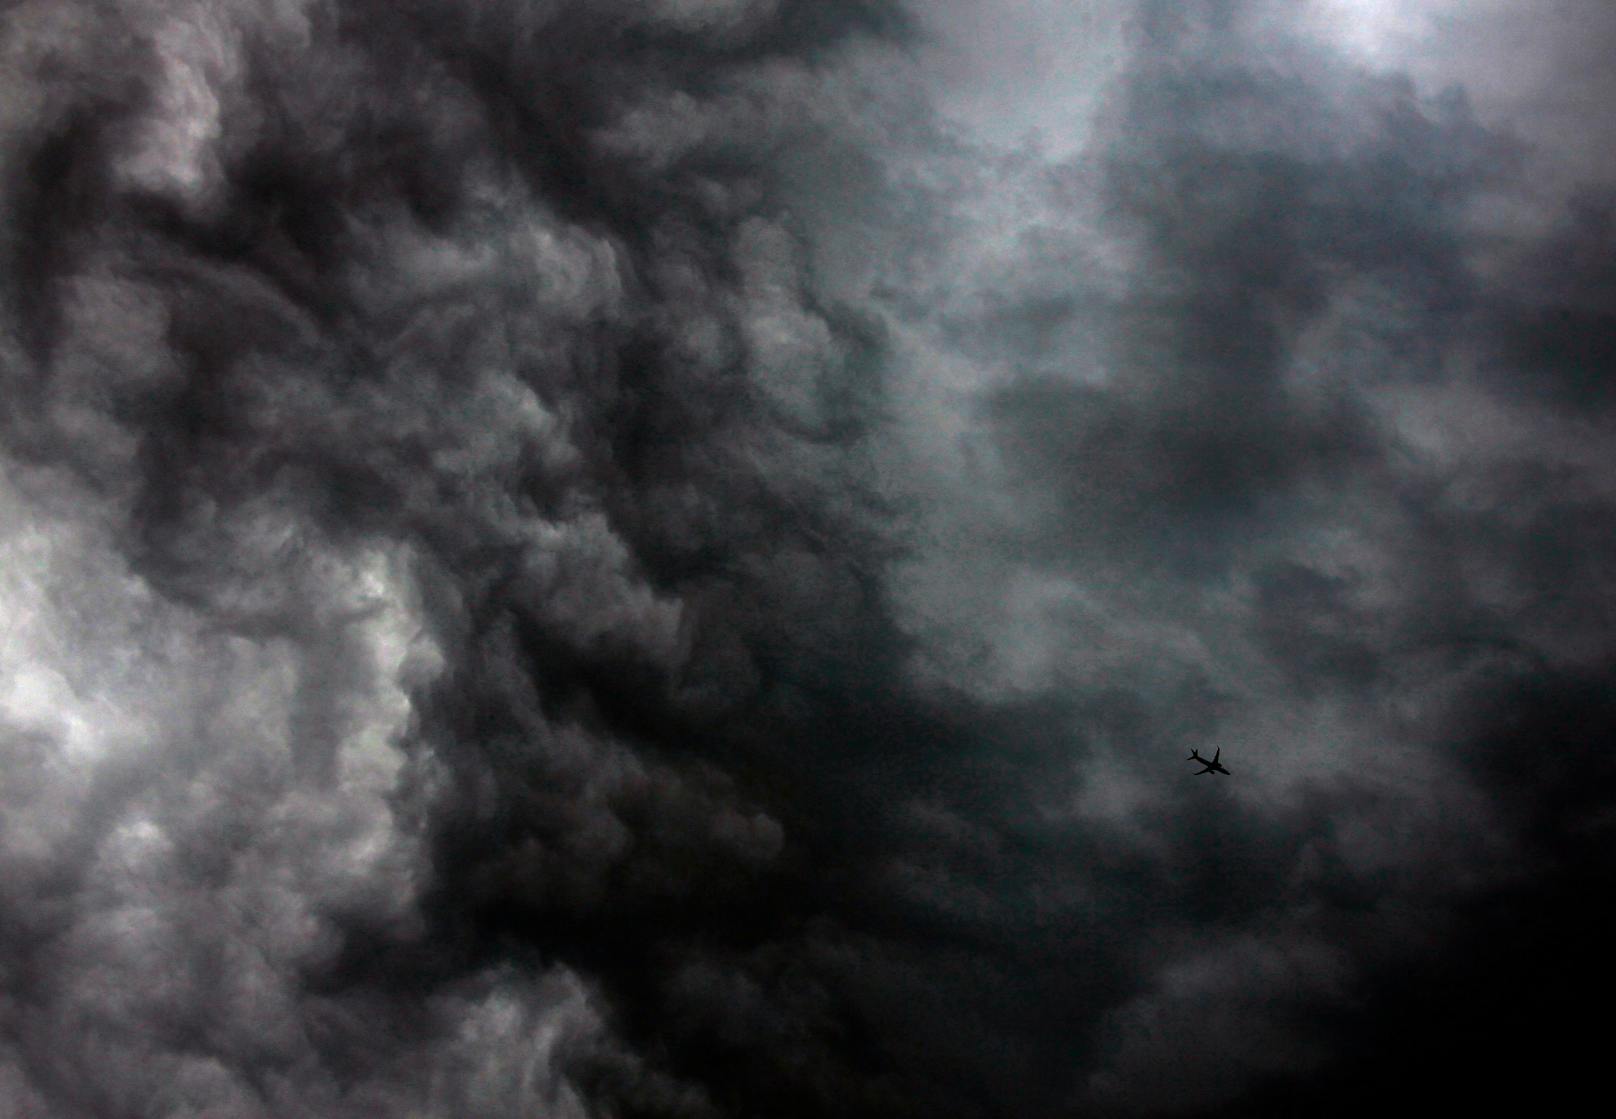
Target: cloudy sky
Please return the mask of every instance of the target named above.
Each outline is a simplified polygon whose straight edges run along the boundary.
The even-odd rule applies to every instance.
[[[0,19],[0,1116],[234,1119],[846,1119],[1322,1115],[1512,1099],[1550,1110],[1588,1086],[1609,1055],[1573,1023],[1611,1000],[1609,888],[1616,858],[1616,8],[1599,0],[128,0],[16,0]],[[1220,750],[1233,776],[1194,777],[1189,749]]]

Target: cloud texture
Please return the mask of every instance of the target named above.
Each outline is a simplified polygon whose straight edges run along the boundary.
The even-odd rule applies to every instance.
[[[38,3],[5,9],[0,107],[0,1113],[30,1116],[944,1117],[1353,1113],[1386,1094],[1461,1103],[1476,1047],[1598,995],[1611,836],[1616,491],[1614,169],[1583,151],[1607,75],[1571,63],[1616,37],[1604,8],[1565,0],[1506,65],[1502,7],[1258,2],[1012,4],[998,29],[950,1],[614,0],[604,3]],[[1589,1045],[1542,1024],[1486,1089],[1549,1099],[1586,1081]],[[1232,779],[1190,780],[1188,749],[1224,749]]]

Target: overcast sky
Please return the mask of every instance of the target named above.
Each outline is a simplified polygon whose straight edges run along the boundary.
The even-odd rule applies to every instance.
[[[1616,776],[1616,8],[1601,0],[589,0],[18,0],[0,23],[0,1116],[38,1117],[736,1119],[1359,1115],[1372,1108],[1513,1103],[1554,1114],[1598,1079],[1606,1048],[1574,1023],[1610,1000]],[[1188,751],[1220,751],[1231,776],[1196,776]]]

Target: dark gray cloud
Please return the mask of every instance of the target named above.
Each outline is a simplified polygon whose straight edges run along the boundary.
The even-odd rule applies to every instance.
[[[1568,147],[1576,96],[1476,76],[1503,14],[1343,26],[1339,3],[1098,5],[1070,86],[1031,44],[1076,26],[1029,2],[1002,36],[950,4],[628,0],[606,4],[14,4],[5,17],[0,465],[0,1098],[21,1115],[937,1116],[1315,1113],[1403,1088],[1435,1099],[1467,1053],[1523,1014],[1565,1014],[1600,943],[1588,899],[1607,872],[1611,565],[1609,181]],[[1536,1089],[1569,1052],[1543,1042],[1503,1088]],[[1189,747],[1223,748],[1232,779],[1190,780]],[[1544,31],[1526,73],[1583,50]]]

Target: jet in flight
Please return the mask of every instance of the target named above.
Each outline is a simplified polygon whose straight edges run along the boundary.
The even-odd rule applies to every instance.
[[[1215,751],[1214,758],[1209,760],[1199,755],[1193,747],[1188,759],[1202,764],[1205,768],[1197,771],[1196,775],[1211,773],[1220,773],[1226,775],[1230,775],[1229,771],[1220,763],[1219,759],[1221,748]]]

